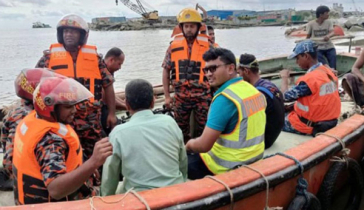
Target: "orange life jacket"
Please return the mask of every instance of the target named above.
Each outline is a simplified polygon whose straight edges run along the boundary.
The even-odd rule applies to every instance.
[[[203,71],[205,65],[205,61],[202,58],[203,55],[209,48],[208,36],[204,34],[199,34],[196,38],[192,46],[191,50],[191,54],[189,54],[189,49],[187,41],[183,35],[177,35],[171,45],[171,57],[172,67],[171,78],[173,82],[177,82],[181,81],[183,85],[184,84],[188,84],[189,81],[198,81],[199,84],[203,83],[207,83]]]
[[[325,121],[337,119],[340,115],[341,111],[341,104],[339,95],[338,90],[338,79],[329,68],[321,64],[319,67],[308,73],[300,78],[297,82],[298,85],[301,82],[305,82],[308,86],[312,93],[311,95],[299,98],[295,103],[294,107],[294,111],[289,114],[288,118],[293,128],[302,133],[308,134],[312,134],[313,128],[312,126],[307,125],[301,121],[299,117],[302,117],[312,122],[316,123],[321,121]]]
[[[77,135],[71,126],[58,123],[53,123],[36,117],[36,112],[32,111],[21,121],[17,127],[14,141],[13,170],[15,184],[15,188],[14,192],[15,198],[19,204],[27,204],[40,203],[54,201],[50,196],[44,183],[42,173],[41,175],[41,170],[34,152],[39,141],[49,132],[55,133],[64,139],[69,147],[66,163],[67,172],[75,170],[78,166],[82,165],[82,149]],[[40,187],[35,187],[33,186],[42,186]]]
[[[78,54],[76,64],[74,64],[72,57],[62,44],[57,43],[50,46],[50,55],[49,68],[62,75],[73,78],[78,81],[86,87],[95,97],[90,99],[90,102],[98,101],[102,99],[102,79],[99,67],[99,63],[96,48],[95,46],[85,45],[80,48]]]

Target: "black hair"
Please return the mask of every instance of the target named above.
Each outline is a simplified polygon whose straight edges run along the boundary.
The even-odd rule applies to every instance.
[[[324,5],[320,6],[316,9],[316,18],[319,18],[321,14],[323,14],[327,12],[330,12],[330,9],[326,6],[322,6]]]
[[[124,54],[122,50],[116,47],[111,48],[107,53],[106,52],[105,59],[106,59],[110,57],[118,57]]]
[[[230,50],[223,48],[213,48],[204,53],[203,58],[204,61],[208,61],[215,60],[219,58],[225,64],[234,64],[236,67],[236,59],[234,54]]]
[[[207,28],[209,30],[214,30],[214,27],[210,25],[208,25]]]
[[[153,88],[151,84],[147,81],[143,79],[135,79],[127,83],[125,90],[125,94],[126,100],[130,107],[133,111],[137,111],[141,110],[150,109],[153,102],[154,97],[153,92]]]
[[[246,54],[242,54],[240,57],[239,63],[244,65],[248,65],[255,61],[256,59],[256,57],[254,55],[245,53]],[[252,64],[249,68],[252,72],[256,74],[257,73],[259,72],[259,66],[258,62],[256,62]]]
[[[317,50],[314,52],[310,52],[298,54],[301,55],[308,54],[312,59],[316,60],[318,57],[318,55]]]

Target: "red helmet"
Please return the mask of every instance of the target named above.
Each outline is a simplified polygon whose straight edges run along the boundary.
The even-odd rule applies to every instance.
[[[49,121],[56,121],[56,116],[54,112],[55,105],[60,104],[64,104],[73,105],[82,102],[94,96],[90,91],[89,91],[81,84],[75,80],[71,78],[65,78],[51,77],[42,79],[41,81],[35,90],[33,96],[33,100],[34,108],[38,115],[45,119]]]
[[[80,45],[85,45],[87,42],[89,32],[89,28],[87,22],[81,18],[82,17],[76,15],[70,14],[71,15],[67,15],[62,18],[57,25],[57,39],[59,43],[64,44],[63,35],[63,29],[66,28],[72,28],[80,30],[81,34],[79,42]]]
[[[34,90],[40,82],[41,78],[46,77],[65,77],[61,75],[53,72],[52,71],[52,70],[44,68],[35,68],[31,69],[23,69],[17,77],[14,82],[16,95],[21,98],[30,101],[34,100],[33,99],[33,94]]]

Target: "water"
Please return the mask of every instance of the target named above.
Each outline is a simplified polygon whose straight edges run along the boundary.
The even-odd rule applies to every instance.
[[[126,83],[132,79],[139,78],[146,79],[155,85],[162,83],[162,70],[161,66],[167,49],[171,40],[171,30],[149,30],[145,31],[101,32],[91,30],[87,44],[96,45],[98,48],[98,52],[104,54],[112,47],[118,47],[122,49],[126,55],[126,60],[120,71],[116,72],[115,77],[116,81],[114,85],[116,91],[120,91],[124,89]],[[17,98],[14,92],[13,81],[21,69],[34,67],[42,55],[44,50],[48,49],[51,44],[56,42],[56,31],[53,27],[49,29],[28,29],[20,30],[0,31],[0,55],[2,64],[0,67],[0,81],[1,85],[0,94],[0,107],[9,103]],[[261,58],[272,57],[280,55],[289,54],[295,46],[294,39],[285,38],[284,33],[286,28],[282,27],[257,27],[253,28],[245,28],[225,30],[216,30],[216,40],[219,45],[233,51],[236,57],[243,53],[250,53],[255,54],[258,59]],[[340,47],[339,51],[345,51],[348,47]],[[362,31],[359,35],[364,37],[364,33]]]

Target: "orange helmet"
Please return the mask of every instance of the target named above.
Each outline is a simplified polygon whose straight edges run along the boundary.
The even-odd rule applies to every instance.
[[[14,83],[16,95],[21,98],[30,101],[34,100],[33,99],[33,94],[34,90],[37,86],[42,78],[47,77],[65,77],[61,75],[53,72],[49,69],[43,68],[34,68],[32,69],[23,69],[19,74],[15,80]]]
[[[71,15],[67,15],[62,18],[57,25],[57,39],[59,43],[64,44],[63,35],[63,29],[66,28],[71,28],[80,30],[81,34],[79,42],[80,45],[85,45],[87,42],[89,31],[88,23],[79,16],[72,14]]]
[[[48,77],[50,78],[43,78],[33,93],[33,100],[34,108],[38,115],[45,119],[49,121],[57,121],[55,111],[55,106],[59,104],[63,104],[74,105],[89,99],[94,95],[81,84],[75,80],[71,78]]]

